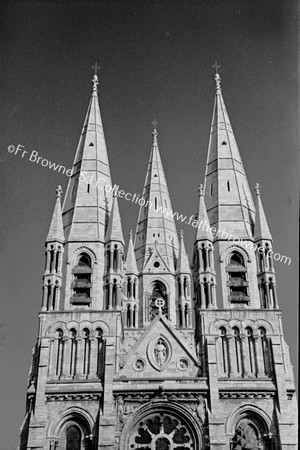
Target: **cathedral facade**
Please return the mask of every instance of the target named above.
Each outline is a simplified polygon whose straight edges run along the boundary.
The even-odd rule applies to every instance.
[[[277,297],[271,235],[262,205],[260,187],[256,185],[254,202],[222,95],[220,75],[216,73],[215,99],[204,183],[199,187],[199,213],[189,221],[196,230],[192,265],[188,260],[182,231],[178,236],[172,211],[172,207],[158,144],[158,135],[154,121],[151,151],[135,235],[131,232],[125,245],[118,204],[121,193],[113,188],[97,93],[98,78],[94,74],[92,92],[63,204],[61,187],[57,188],[54,210],[46,242],[46,258],[38,337],[33,351],[28,383],[26,411],[20,434],[19,450],[184,450],[297,450],[297,410],[293,372],[282,330],[280,301]]]

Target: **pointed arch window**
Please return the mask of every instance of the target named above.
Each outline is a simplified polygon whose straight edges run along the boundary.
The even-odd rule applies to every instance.
[[[228,375],[229,371],[228,356],[228,347],[227,332],[225,327],[220,327],[219,332],[220,340],[219,338],[220,346],[220,355],[219,362],[220,372],[224,374]]]
[[[164,301],[164,306],[162,309],[162,314],[166,315],[167,319],[168,317],[168,299],[167,297],[165,285],[161,282],[156,280],[153,284],[153,288],[152,292],[150,296],[149,311],[149,320],[153,320],[159,312],[159,308],[157,307],[155,303],[158,298],[162,298]]]
[[[265,433],[262,432],[262,428],[257,420],[253,420],[249,417],[246,417],[238,422],[236,429],[235,434],[231,443],[231,450],[249,449],[254,450],[267,450],[272,448],[266,443]]]
[[[238,328],[237,327],[233,327],[234,346],[235,354],[235,367],[237,374],[242,374],[242,358],[241,345],[240,332]]]
[[[244,257],[237,250],[231,253],[229,260],[229,263],[226,269],[228,274],[229,297],[229,301],[233,304],[241,306],[247,305],[249,303],[248,288],[248,284],[246,276],[247,270],[245,264]]]
[[[69,369],[69,373],[72,377],[75,376],[76,372],[77,358],[77,333],[75,329],[71,329],[70,332],[70,354]]]
[[[263,360],[263,370],[265,375],[270,376],[271,376],[271,357],[270,344],[269,340],[267,336],[266,330],[264,327],[260,327],[259,330],[260,342]]]
[[[56,334],[56,376],[60,377],[62,374],[63,365],[64,353],[64,346],[63,333],[62,329],[57,329]]]
[[[248,363],[249,361],[248,366],[250,374],[254,374],[256,373],[255,354],[254,340],[253,335],[253,331],[251,327],[246,327],[246,337],[247,341],[246,350],[248,354],[247,357]]]
[[[83,331],[83,347],[84,345],[83,352],[83,374],[87,376],[90,372],[90,358],[91,348],[90,333],[89,329],[85,328]]]
[[[71,303],[79,305],[90,304],[91,302],[91,289],[92,285],[91,283],[92,271],[91,260],[90,256],[85,253],[83,253],[79,256],[77,265],[72,269],[73,277],[73,282],[71,286],[73,290],[73,295],[71,299]]]
[[[103,375],[104,371],[105,353],[105,345],[103,337],[103,331],[100,327],[96,329],[97,349],[97,374],[100,379]]]

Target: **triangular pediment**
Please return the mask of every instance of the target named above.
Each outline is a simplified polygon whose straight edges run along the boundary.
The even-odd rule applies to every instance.
[[[199,366],[194,347],[193,338],[193,334],[187,335],[176,329],[171,322],[161,315],[158,315],[149,325],[139,337],[132,347],[127,350],[124,348],[123,362],[119,375],[121,378],[155,378],[161,373],[164,379],[170,378],[195,377],[199,374]]]
[[[143,271],[144,272],[155,273],[159,274],[164,273],[171,272],[169,267],[167,263],[163,257],[161,255],[157,247],[155,247],[152,251],[152,252],[145,264]]]

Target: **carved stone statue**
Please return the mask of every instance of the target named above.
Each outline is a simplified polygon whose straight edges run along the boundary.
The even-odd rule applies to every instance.
[[[165,363],[167,356],[167,349],[162,339],[159,339],[154,349],[155,358],[158,365],[163,366],[164,362]]]

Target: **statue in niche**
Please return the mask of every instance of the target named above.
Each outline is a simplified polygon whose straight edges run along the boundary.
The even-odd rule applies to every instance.
[[[156,346],[154,347],[154,351],[155,359],[159,366],[163,366],[166,360],[167,356],[167,348],[162,339],[160,338],[157,342]]]

